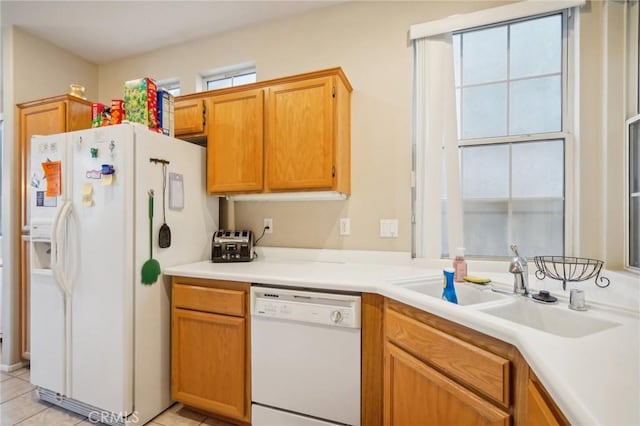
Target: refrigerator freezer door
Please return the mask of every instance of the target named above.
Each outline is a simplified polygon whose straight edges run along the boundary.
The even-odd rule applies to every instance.
[[[73,213],[67,222],[67,272],[71,284],[72,300],[71,337],[71,398],[112,412],[124,415],[133,411],[133,306],[134,282],[133,259],[133,194],[134,188],[133,163],[134,159],[133,132],[130,126],[123,125],[72,133],[69,146],[71,177],[70,199]]]
[[[65,394],[65,325],[64,296],[62,291],[54,281],[51,270],[40,270],[31,272],[31,307],[30,311],[31,337],[31,383],[61,394]]]
[[[64,157],[66,144],[65,139],[66,135],[62,134],[48,136],[34,136],[31,140],[31,154],[29,167],[27,173],[29,196],[30,201],[28,206],[27,214],[30,219],[29,223],[38,222],[48,222],[52,221],[57,211],[61,206],[61,201],[67,189],[63,180],[66,166]],[[48,180],[43,169],[43,163],[52,162],[61,161],[60,174],[52,173],[49,179],[58,177],[62,185],[60,194],[56,196],[47,196],[47,186],[54,184]]]

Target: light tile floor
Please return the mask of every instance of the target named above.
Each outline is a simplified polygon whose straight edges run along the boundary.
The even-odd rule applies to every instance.
[[[0,372],[0,426],[72,426],[76,425],[86,426],[96,424],[81,416],[39,400],[35,387],[30,382],[30,371],[27,367],[10,373]],[[185,408],[180,404],[175,404],[146,425],[153,426],[232,426],[227,424],[194,412]]]

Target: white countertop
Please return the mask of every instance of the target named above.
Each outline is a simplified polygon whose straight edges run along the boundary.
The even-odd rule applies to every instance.
[[[260,256],[251,263],[214,263],[207,261],[165,268],[162,273],[169,275],[319,289],[378,293],[497,338],[516,346],[572,424],[631,425],[640,425],[640,319],[638,306],[640,298],[640,280],[632,275],[603,271],[611,280],[610,288],[599,289],[590,281],[577,287],[585,290],[589,310],[581,315],[613,321],[621,325],[597,333],[577,338],[562,337],[502,319],[478,310],[479,306],[459,306],[403,288],[399,283],[414,280],[441,276],[442,269],[418,260],[411,260],[406,253],[396,253],[266,248],[257,250]],[[561,288],[561,283],[548,279],[538,280],[531,274],[530,288],[547,289],[560,298],[560,303],[546,308],[567,310],[568,300]],[[492,272],[480,273],[470,268],[469,274],[490,277],[497,287],[509,289],[513,280],[512,275],[504,272]],[[535,269],[531,261],[530,272]]]

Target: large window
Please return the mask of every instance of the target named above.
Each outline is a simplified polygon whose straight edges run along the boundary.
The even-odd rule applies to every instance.
[[[495,257],[508,256],[510,242],[518,243],[524,253],[562,255],[564,251],[564,168],[565,160],[563,116],[564,99],[563,30],[564,15],[560,13],[490,27],[460,32],[453,36],[453,43],[462,200],[464,245],[469,256]],[[452,252],[443,238],[442,255],[447,256]]]
[[[551,2],[521,2],[472,13],[412,26],[410,36],[414,41],[414,156],[415,186],[413,191],[414,235],[414,254],[420,257],[452,257],[458,247],[464,247],[466,256],[492,259],[510,257],[510,244],[516,243],[524,256],[570,254],[573,177],[572,102],[572,37],[573,19],[569,9],[560,10]]]

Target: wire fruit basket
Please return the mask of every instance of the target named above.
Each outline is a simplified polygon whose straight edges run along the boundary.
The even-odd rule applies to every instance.
[[[560,256],[535,256],[534,261],[537,268],[535,275],[540,280],[546,277],[563,281],[563,290],[566,290],[566,282],[578,282],[588,280],[595,277],[595,284],[599,287],[604,288],[610,286],[610,280],[600,274],[603,265],[603,261],[587,258]]]

